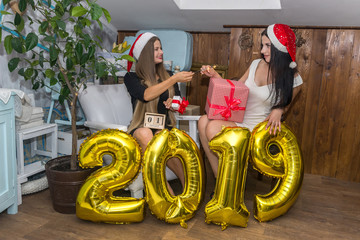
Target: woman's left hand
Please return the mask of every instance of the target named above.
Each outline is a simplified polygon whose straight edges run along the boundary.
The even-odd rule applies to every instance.
[[[171,105],[172,105],[172,101],[173,99],[172,98],[168,98],[165,102],[164,100],[163,103],[167,109],[168,109],[172,110]]]
[[[265,120],[266,121],[268,120],[266,127],[267,130],[270,126],[269,133],[272,134],[272,133],[275,135],[278,128],[279,133],[281,130],[281,119],[283,112],[284,114],[284,109],[278,108],[277,109],[273,109],[269,115]]]

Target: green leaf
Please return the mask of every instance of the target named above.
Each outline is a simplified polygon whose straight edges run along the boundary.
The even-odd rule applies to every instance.
[[[23,53],[23,46],[21,40],[18,38],[12,38],[11,41],[11,45],[15,51],[17,51],[19,53]]]
[[[13,58],[9,61],[8,66],[8,68],[10,72],[13,72],[17,67],[20,61],[20,59],[18,58]]]
[[[38,70],[34,69],[34,76],[32,77],[34,80],[37,79],[38,75]]]
[[[70,4],[72,0],[63,0],[62,2],[64,10],[66,8],[70,5]]]
[[[49,26],[47,21],[44,21],[40,24],[39,28],[39,32],[40,34],[44,34],[47,30],[48,26]]]
[[[106,70],[107,66],[105,62],[98,62],[95,67],[95,72],[98,77],[102,77],[105,76],[106,72]]]
[[[78,17],[82,16],[87,13],[87,10],[81,6],[77,6],[73,8],[71,14],[71,16]]]
[[[49,6],[50,8],[52,4],[52,0],[46,0],[48,8]]]
[[[103,30],[103,23],[102,25],[101,21],[97,20],[97,22],[101,30]]]
[[[55,12],[58,17],[62,17],[63,16],[65,12],[63,6],[59,4],[56,4],[55,11]]]
[[[50,86],[53,86],[58,83],[58,81],[55,77],[51,77],[53,78],[50,78]]]
[[[22,17],[20,23],[16,28],[18,32],[21,32],[24,28],[25,24],[23,19]]]
[[[3,0],[3,4],[4,6],[11,1],[9,0]]]
[[[73,67],[73,62],[71,58],[67,58],[66,61],[66,68],[67,70],[71,70]]]
[[[91,46],[90,47],[88,51],[89,59],[91,59],[94,55],[95,51],[95,47],[93,45]]]
[[[105,17],[110,24],[112,18],[111,17],[111,16],[108,11],[104,8],[102,8],[102,10],[104,14]]]
[[[50,60],[51,62],[56,61],[58,56],[58,52],[54,45],[51,45],[50,48]]]
[[[52,36],[47,36],[42,40],[44,41],[52,43],[55,43],[55,38]]]
[[[43,62],[44,64],[44,57],[43,53],[45,52],[41,51],[39,55],[39,65],[43,68],[44,67]]]
[[[92,40],[89,34],[86,34],[84,37],[84,47],[87,48],[88,48],[91,41]]]
[[[102,8],[97,4],[96,3],[92,3],[91,6],[90,12],[92,20],[97,20],[102,16],[103,12]]]
[[[69,96],[70,92],[69,87],[68,89],[67,85],[63,85],[65,86],[61,89],[60,94],[61,92],[61,96],[62,95],[66,98]]]
[[[17,13],[16,13],[14,21],[14,23],[16,26],[20,24],[22,19],[22,17]]]
[[[45,71],[45,75],[47,78],[51,78],[55,76],[55,72],[54,71],[50,69],[46,69]]]
[[[0,44],[2,41],[2,28],[0,28]]]
[[[19,9],[22,13],[23,12],[25,11],[27,7],[27,3],[26,0],[20,0],[19,3]]]
[[[91,27],[92,22],[88,19],[83,19],[85,25],[89,27],[90,25]]]
[[[65,99],[66,99],[64,95],[59,95],[59,102],[62,104],[64,104]]]
[[[83,54],[81,57],[80,61],[80,65],[84,65],[88,60],[89,59],[88,56],[90,56],[86,53],[87,54]]]
[[[29,33],[26,37],[25,42],[25,46],[27,51],[31,50],[32,49],[37,46],[38,42],[38,36],[34,33]]]
[[[34,67],[39,64],[39,60],[34,60],[31,65],[33,67]]]
[[[61,31],[63,30],[59,31],[58,31],[60,38],[64,38],[63,39],[69,36],[69,33],[65,31]]]
[[[63,74],[61,73],[63,72],[59,72],[57,78],[58,76],[58,78],[61,82],[65,82],[65,78]]]
[[[53,30],[54,29],[57,27],[56,21],[53,19],[50,20],[50,24]]]
[[[82,32],[82,27],[78,26],[74,26],[74,30],[76,34],[81,34]]]
[[[61,21],[62,20],[57,20],[56,22],[59,28],[63,30],[66,30],[66,26],[65,22]]]
[[[128,61],[135,62],[135,59],[129,55],[122,55],[120,58],[120,60],[124,59]]]
[[[24,77],[25,76],[25,72],[24,68],[21,68],[18,72],[19,75]]]
[[[36,82],[34,83],[32,88],[35,90],[36,90],[40,87],[40,83],[38,82]]]
[[[1,11],[1,14],[4,15],[11,15],[13,14],[6,11]],[[4,5],[5,5],[5,4],[4,3]]]
[[[32,74],[33,76],[34,70],[33,68],[29,68],[25,70],[25,78],[27,79],[31,78]]]
[[[78,62],[79,62],[81,57],[83,53],[83,47],[81,43],[77,43],[75,47],[75,51]]]

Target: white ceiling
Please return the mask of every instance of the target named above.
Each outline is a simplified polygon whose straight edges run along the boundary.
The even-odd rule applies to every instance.
[[[109,11],[112,17],[112,24],[119,30],[134,30],[160,28],[175,29],[186,30],[184,31],[218,32],[231,31],[227,28],[223,28],[223,25],[268,25],[274,23],[283,23],[295,26],[345,26],[360,27],[360,0],[280,0],[281,4],[281,9],[257,10],[180,10],[177,5],[173,0],[98,0],[98,3]],[[197,3],[197,0],[192,1]]]

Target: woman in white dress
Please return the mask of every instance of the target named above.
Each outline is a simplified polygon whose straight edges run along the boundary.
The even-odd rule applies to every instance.
[[[221,131],[223,126],[236,127],[234,126],[247,127],[251,132],[257,124],[264,121],[268,121],[266,128],[270,130],[270,134],[276,134],[277,131],[281,131],[281,118],[289,106],[293,98],[297,95],[300,90],[300,86],[303,82],[296,69],[295,56],[296,54],[295,35],[288,25],[280,24],[274,24],[269,26],[263,31],[261,39],[261,51],[262,59],[258,59],[254,60],[249,68],[239,80],[244,83],[249,89],[249,93],[244,118],[242,123],[219,120],[211,120],[205,115],[201,117],[198,123],[198,127],[202,146],[209,161],[215,177],[217,176],[218,166],[218,157],[209,149],[209,142],[215,135]],[[221,78],[219,74],[214,69],[209,66],[202,66],[201,70],[206,76]]]

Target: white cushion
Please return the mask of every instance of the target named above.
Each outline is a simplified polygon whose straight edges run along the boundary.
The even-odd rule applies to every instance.
[[[81,106],[88,121],[95,122],[99,122],[115,124],[127,126],[129,125],[132,118],[133,111],[132,108],[131,98],[124,84],[102,85],[96,85],[90,84],[87,88],[80,91],[79,95],[79,99]]]

